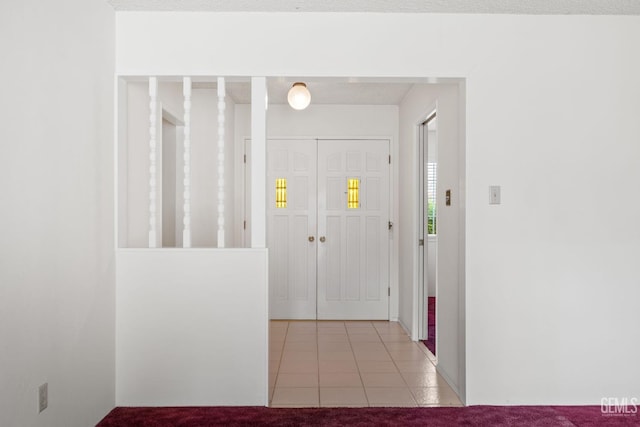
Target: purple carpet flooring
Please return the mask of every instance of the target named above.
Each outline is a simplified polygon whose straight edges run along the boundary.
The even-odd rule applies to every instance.
[[[640,426],[640,416],[607,416],[602,414],[600,406],[499,406],[472,406],[467,407],[415,408],[320,408],[290,409],[255,407],[182,407],[178,408],[164,407],[160,408],[120,407],[114,409],[99,423],[97,427],[193,427],[216,426],[448,426],[594,426]]]
[[[429,350],[435,357],[436,353],[436,297],[428,297],[428,302],[427,306],[428,310],[428,339],[423,341],[423,342]]]

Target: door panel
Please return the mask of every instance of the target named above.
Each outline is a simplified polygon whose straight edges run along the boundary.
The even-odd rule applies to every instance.
[[[319,319],[388,319],[389,255],[388,221],[389,217],[389,169],[388,164],[389,142],[381,140],[318,140],[318,237],[318,292],[317,310]],[[348,180],[353,180],[352,187]]]
[[[316,191],[317,168],[316,155],[316,140],[268,140],[267,145],[267,243],[269,250],[270,316],[274,319],[316,319],[316,230],[317,226]],[[277,188],[276,180],[280,180],[280,188]],[[311,242],[309,236],[315,238]]]

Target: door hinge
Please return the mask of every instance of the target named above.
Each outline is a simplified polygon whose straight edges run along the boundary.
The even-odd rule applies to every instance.
[[[388,229],[391,230],[393,226],[393,222],[392,221],[388,221]]]
[[[388,289],[388,296],[390,296],[390,286]]]
[[[244,153],[243,160],[246,165],[247,158],[247,155],[245,154]]]
[[[424,239],[419,239],[419,246],[424,246]]]
[[[247,221],[245,220],[244,219],[243,225],[243,229],[246,230]]]
[[[389,155],[388,158],[388,163],[391,164],[391,155]]]

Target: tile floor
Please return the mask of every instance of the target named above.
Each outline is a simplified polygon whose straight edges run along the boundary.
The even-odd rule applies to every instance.
[[[461,402],[443,378],[436,373],[433,357],[422,343],[412,342],[397,322],[375,321],[270,321],[270,364],[269,369],[270,391],[270,407],[369,407],[382,406],[405,407],[430,406],[461,406]]]

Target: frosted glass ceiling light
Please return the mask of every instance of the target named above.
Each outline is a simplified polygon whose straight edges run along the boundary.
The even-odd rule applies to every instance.
[[[291,107],[297,110],[302,110],[306,108],[310,103],[311,97],[310,93],[305,83],[299,82],[295,82],[288,93],[288,102]]]

